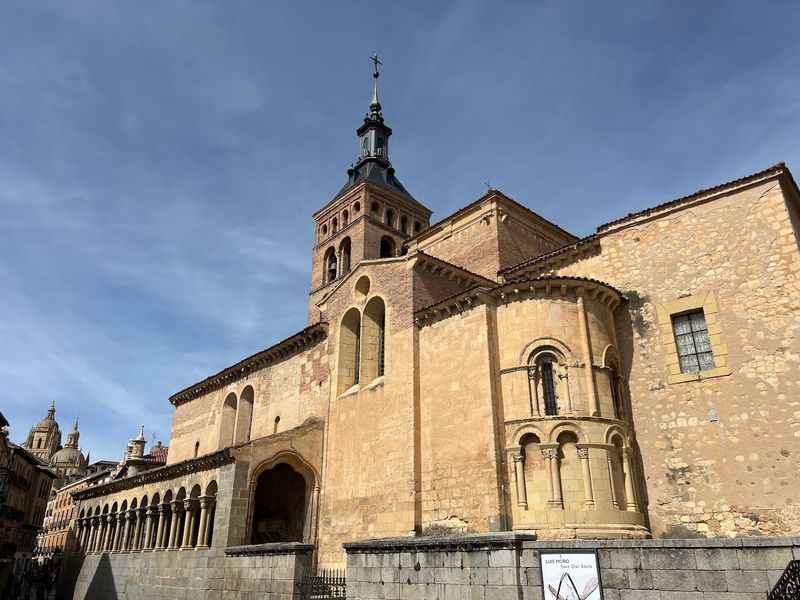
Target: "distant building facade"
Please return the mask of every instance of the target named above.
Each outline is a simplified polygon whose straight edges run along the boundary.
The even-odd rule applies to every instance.
[[[401,185],[389,160],[390,129],[385,123],[375,87],[369,112],[357,132],[360,152],[344,187],[315,214],[307,328],[172,395],[175,408],[166,466],[142,471],[135,447],[124,476],[79,492],[78,540],[86,556],[75,598],[92,597],[92,582],[102,559],[119,582],[130,565],[167,572],[178,556],[217,557],[227,548],[267,543],[302,542],[311,546],[315,564],[332,568],[344,564],[343,542],[431,533],[527,532],[544,539],[577,539],[797,535],[800,531],[797,471],[800,431],[793,400],[800,377],[800,192],[788,168],[782,164],[601,225],[594,234],[580,239],[494,189],[432,225],[429,211]],[[156,593],[156,582],[128,582]]]
[[[29,558],[33,553],[37,535],[42,527],[51,486],[57,476],[37,456],[10,441],[5,428],[9,423],[0,414],[0,597],[9,584],[16,560]]]

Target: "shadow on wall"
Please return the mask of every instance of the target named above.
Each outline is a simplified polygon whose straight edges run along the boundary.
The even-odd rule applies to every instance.
[[[72,600],[74,593],[76,582],[84,561],[83,555],[79,554],[67,554],[62,563],[56,586],[56,600]]]
[[[644,310],[645,306],[650,303],[650,298],[634,290],[623,290],[622,294],[628,300],[619,307],[614,314],[617,327],[617,339],[619,346],[618,350],[624,372],[624,378],[629,384],[635,349],[635,336],[646,337],[649,333],[651,326],[646,320]],[[646,475],[641,451],[636,438],[636,426],[630,387],[626,385],[626,392],[623,400],[625,413],[629,416],[632,435],[631,443],[635,458],[633,465],[634,473],[634,481],[638,482],[636,492],[639,502],[640,509],[644,515],[646,526],[652,531],[649,513],[649,496],[646,483]]]
[[[100,558],[97,568],[88,587],[84,600],[118,600],[119,597],[117,593],[113,574],[109,558],[107,554],[103,554]]]

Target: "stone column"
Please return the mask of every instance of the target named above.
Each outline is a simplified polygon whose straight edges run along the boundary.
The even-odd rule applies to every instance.
[[[115,521],[115,516],[111,514],[108,514],[105,519],[106,521],[106,529],[104,537],[103,552],[110,552],[113,541],[113,525]]]
[[[160,550],[164,548],[163,537],[164,539],[164,531],[166,520],[165,513],[166,515],[167,507],[165,504],[160,504],[157,509],[158,511],[158,522],[156,538],[155,545],[155,549]]]
[[[616,487],[614,479],[614,453],[617,448],[610,446],[606,448],[610,488],[610,499],[612,507],[621,508],[618,500],[616,496]]]
[[[128,510],[124,515],[124,520],[125,522],[123,535],[121,545],[121,550],[119,551],[125,552],[129,551],[130,526],[132,518],[132,511]]]
[[[111,552],[119,552],[120,550],[121,541],[124,524],[124,512],[119,512],[116,517],[115,536],[112,545]]]
[[[155,509],[152,507],[148,507],[146,510],[145,529],[145,533],[143,542],[142,547],[143,550],[148,550],[152,549],[152,538],[154,523]]]
[[[208,546],[206,539],[206,533],[208,521],[208,514],[212,498],[205,496],[199,498],[200,506],[200,518],[197,543],[197,548],[207,548]]]
[[[557,447],[544,449],[547,453],[546,458],[549,458],[549,467],[551,483],[551,496],[550,505],[554,508],[563,508],[563,500],[560,473],[560,461],[558,455],[559,451]]]
[[[521,447],[518,447],[513,450],[512,458],[514,463],[514,471],[516,487],[517,505],[527,510],[528,505],[524,469],[525,454]]]
[[[568,370],[569,369],[568,365],[563,365],[560,369],[561,372],[558,373],[558,378],[562,380],[566,398],[566,412],[569,414],[573,413],[574,411],[571,395]]]
[[[90,545],[90,552],[95,552],[97,549],[97,542],[99,531],[99,517],[95,516],[92,520],[91,534]]]
[[[172,501],[170,504],[172,513],[171,518],[170,529],[167,547],[171,550],[176,548],[176,540],[178,528],[179,517],[180,501]]]
[[[560,467],[558,457],[558,448],[552,446],[542,448],[541,449],[542,454],[547,462],[549,475],[548,482],[548,489],[550,498],[547,504],[552,508],[563,508],[560,474]]]
[[[137,551],[141,550],[141,546],[143,534],[144,520],[144,513],[145,509],[140,508],[135,511],[136,522],[135,520],[134,538],[132,545],[132,551]]]
[[[622,461],[625,483],[625,488],[627,503],[627,511],[639,511],[636,501],[633,484],[631,473],[632,473],[631,464],[631,452],[630,448],[622,448]]]
[[[180,549],[186,549],[190,548],[194,517],[194,510],[193,501],[187,498],[184,502],[184,529],[183,542]]]
[[[538,366],[528,366],[528,373],[529,391],[531,402],[531,416],[542,416],[538,391],[538,381],[539,377],[538,370]]]
[[[577,455],[581,463],[582,472],[585,494],[585,498],[584,503],[587,508],[594,508],[595,504],[589,458],[589,448],[583,447],[584,448],[579,447],[577,450]]]
[[[583,291],[580,291],[577,302],[579,325],[585,373],[585,384],[587,388],[588,412],[589,416],[599,416],[598,400],[595,387],[591,347],[589,336],[587,319],[584,300]]]

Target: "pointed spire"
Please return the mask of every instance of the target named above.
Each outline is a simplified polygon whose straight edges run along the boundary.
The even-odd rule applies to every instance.
[[[53,420],[55,413],[55,402],[53,399],[50,406],[48,410],[48,417]]]
[[[381,105],[379,101],[378,88],[378,79],[380,75],[379,68],[382,64],[376,52],[370,59],[373,64],[373,92],[370,107],[370,116],[373,118],[377,118],[381,116]]]
[[[73,432],[78,432],[78,417],[76,417],[73,427]]]
[[[135,439],[138,441],[146,441],[144,433],[144,426],[142,423],[140,430],[139,436]]]

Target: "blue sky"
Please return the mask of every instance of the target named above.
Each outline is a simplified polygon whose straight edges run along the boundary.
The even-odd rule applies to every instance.
[[[376,50],[383,56],[382,100],[387,121],[394,130],[391,158],[404,185],[440,218],[484,193],[486,181],[580,236],[618,216],[783,162],[800,169],[800,106],[800,4],[793,2],[637,2],[633,3],[503,2],[150,2],[103,2],[4,2],[0,8],[0,286],[0,409],[12,423],[12,439],[20,442],[54,399],[63,431],[79,415],[82,445],[96,458],[118,458],[141,422],[150,435],[167,441],[172,419],[168,395],[304,327],[314,212],[339,189],[357,150],[354,131],[367,108],[371,87],[369,55]]]

